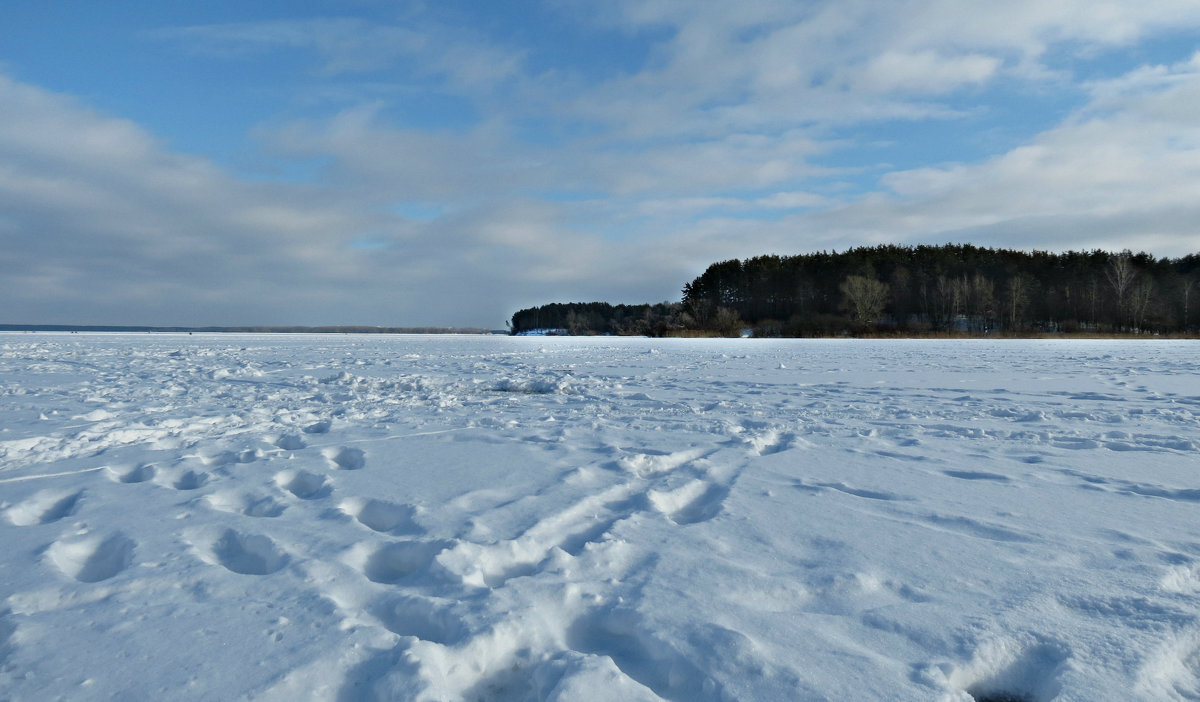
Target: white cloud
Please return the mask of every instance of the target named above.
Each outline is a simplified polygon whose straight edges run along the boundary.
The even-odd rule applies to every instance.
[[[449,136],[430,145],[414,134],[373,127],[368,117],[347,115],[322,129],[301,125],[288,128],[280,138],[304,152],[329,154],[337,161],[326,182],[315,185],[245,182],[200,159],[172,154],[135,124],[94,112],[66,98],[0,76],[0,105],[8,118],[0,126],[0,233],[6,241],[0,256],[0,295],[5,301],[5,321],[175,324],[455,324],[499,327],[517,305],[582,294],[592,297],[672,297],[683,271],[644,260],[638,245],[605,243],[603,235],[576,230],[568,220],[572,206],[518,196],[522,183],[553,186],[553,177],[521,178],[536,165],[507,160],[506,140],[483,129],[467,140]],[[387,206],[414,193],[453,202],[447,213],[428,222],[407,222]],[[379,247],[355,246],[366,237]]]
[[[951,0],[925,0],[899,4],[892,20],[897,22],[894,35],[897,44],[912,48],[938,45],[1012,50],[1035,58],[1044,54],[1049,44],[1066,41],[1077,42],[1077,51],[1089,51],[1096,47],[1129,45],[1155,32],[1193,27],[1200,19],[1200,8],[1188,0],[1166,0],[1150,3],[1129,2],[1122,0],[1062,0],[1051,3],[1040,0],[1012,0],[1003,3]]]
[[[949,57],[930,50],[915,52],[902,52],[890,51],[879,55],[870,60],[861,73],[862,84],[868,89],[881,92],[944,93],[964,86],[981,84],[995,75],[1001,64],[1000,58],[978,54]]]
[[[790,209],[820,207],[832,205],[835,201],[827,196],[809,192],[795,191],[797,192],[779,192],[766,197],[760,198],[754,201],[754,206],[772,209]]]
[[[685,197],[643,200],[637,204],[636,212],[642,215],[658,217],[691,217],[714,211],[746,213],[758,213],[833,206],[837,201],[827,196],[803,191],[775,192],[768,196],[753,198],[715,197]]]
[[[1095,101],[1081,109],[1073,119],[1036,137],[1032,142],[981,163],[922,168],[888,174],[883,181],[895,196],[877,196],[830,214],[828,219],[857,223],[861,231],[891,232],[896,239],[936,241],[946,238],[965,240],[986,235],[994,246],[1006,243],[1034,248],[1144,248],[1160,255],[1178,255],[1198,250],[1194,223],[1200,215],[1200,206],[1195,197],[1195,184],[1200,181],[1200,126],[1185,117],[1200,97],[1200,73],[1192,61],[1169,69],[1139,70],[1105,84],[1094,85]]]
[[[1004,77],[1025,81],[1069,81],[1058,67],[1045,63],[1050,46],[1081,55],[1131,44],[1155,33],[1200,27],[1200,5],[1193,2],[1132,3],[1119,0],[1011,1],[912,0],[888,3],[847,0],[817,3],[763,2],[728,4],[625,1],[605,4],[604,20],[635,31],[664,27],[672,33],[658,45],[653,60],[635,75],[619,78],[575,98],[574,115],[615,125],[633,135],[702,134],[707,130],[745,131],[803,124],[844,127],[865,121],[954,117],[961,111],[921,99],[966,88],[975,89]]]
[[[231,59],[243,59],[264,52],[282,49],[312,50],[321,60],[320,72],[327,76],[381,70],[403,61],[413,75],[440,76],[446,80],[446,86],[458,90],[490,91],[521,72],[523,52],[492,44],[462,27],[451,28],[428,22],[413,22],[406,24],[378,24],[355,18],[344,17],[202,25],[159,30],[155,35],[163,40],[181,42],[195,51]]]
[[[456,200],[470,203],[524,186],[531,186],[545,180],[536,174],[543,157],[538,149],[520,144],[502,122],[487,122],[465,131],[437,131],[390,126],[378,118],[379,104],[367,104],[343,110],[327,120],[294,121],[272,129],[261,129],[257,135],[277,155],[288,158],[328,158],[333,162],[325,176],[340,185],[355,188],[360,194],[397,201]]]
[[[1200,57],[1171,66],[1133,67],[1122,77],[1080,85],[1069,83],[1049,49],[1083,54],[1136,43],[1168,28],[1200,27],[1200,7],[1193,2],[962,2],[951,0],[708,3],[683,0],[625,0],[603,4],[554,1],[606,30],[656,38],[645,65],[594,83],[566,68],[534,76],[523,48],[429,22],[379,24],[336,19],[193,27],[162,35],[233,58],[284,48],[312,52],[319,65],[312,92],[338,96],[336,113],[274,114],[254,131],[266,161],[326,164],[310,184],[248,182],[204,159],[176,154],[135,123],[95,112],[69,98],[0,76],[0,289],[10,314],[32,321],[231,323],[478,324],[496,326],[518,306],[560,299],[654,300],[677,297],[679,286],[715,259],[882,243],[960,241],[1031,248],[1148,248],[1161,255],[1196,250],[1194,188],[1200,177],[1200,132],[1193,115],[1200,98]],[[832,178],[855,176],[852,169],[822,165],[866,142],[888,138],[872,128],[889,120],[954,119],[1001,79],[1011,91],[1064,88],[1083,104],[1060,123],[990,156],[899,170],[884,175],[876,192],[837,196]],[[467,99],[482,117],[467,126],[439,129],[395,118],[395,97],[426,89]],[[405,219],[400,203],[418,203],[439,216]],[[352,76],[372,71],[371,101]],[[871,186],[860,172],[857,193]]]
[[[130,308],[166,324],[178,318],[180,304],[212,308],[187,312],[190,319],[210,321],[259,315],[280,309],[284,294],[304,298],[307,289],[338,282],[353,267],[352,254],[344,249],[343,238],[376,222],[348,208],[330,208],[310,187],[257,184],[237,181],[204,160],[170,153],[134,124],[90,111],[71,100],[0,76],[0,103],[7,117],[0,125],[0,206],[8,219],[2,275],[8,315],[44,319],[45,310],[54,309],[56,319],[92,319],[115,322]]]
[[[1135,249],[1175,257],[1200,250],[1195,223],[1200,220],[1200,202],[1195,199],[1196,182],[1200,182],[1200,127],[1191,116],[1200,98],[1200,63],[1193,59],[1171,66],[1137,68],[1125,75],[1089,86],[1094,98],[1061,124],[1026,143],[982,162],[933,166],[892,172],[882,178],[886,190],[841,203],[814,197],[815,208],[769,221],[729,217],[741,201],[713,198],[681,198],[647,202],[644,210],[666,234],[664,241],[651,246],[689,252],[711,261],[770,253],[789,253],[887,243],[943,243],[949,241],[1042,250]],[[669,223],[671,215],[691,217],[685,224]]]

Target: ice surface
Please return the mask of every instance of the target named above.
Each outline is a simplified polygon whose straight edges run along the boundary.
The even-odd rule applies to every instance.
[[[652,700],[1197,700],[1200,691],[1200,346],[1186,341],[794,341],[451,337],[12,334],[0,341],[0,699]]]

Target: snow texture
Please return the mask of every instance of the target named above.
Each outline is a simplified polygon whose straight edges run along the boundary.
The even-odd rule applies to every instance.
[[[1200,348],[1192,341],[793,341],[444,337],[2,334],[0,355],[0,697],[6,699],[614,700],[714,702],[729,700],[1199,700],[1200,675]]]

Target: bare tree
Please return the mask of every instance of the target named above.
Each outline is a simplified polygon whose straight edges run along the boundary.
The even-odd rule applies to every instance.
[[[1016,274],[1009,278],[1007,285],[1006,306],[1005,310],[1009,328],[1015,330],[1019,328],[1024,319],[1025,310],[1028,306],[1031,287],[1031,279],[1025,274]]]
[[[566,327],[570,335],[578,335],[582,333],[586,325],[584,319],[575,310],[569,310],[566,319]]]
[[[1143,327],[1146,315],[1151,306],[1153,300],[1154,280],[1144,280],[1134,288],[1130,297],[1130,310],[1135,330],[1139,330]]]
[[[940,274],[936,281],[936,287],[934,293],[934,298],[936,305],[936,324],[943,326],[949,325],[961,312],[963,293],[961,282],[958,278],[950,278]]]
[[[1181,287],[1183,307],[1183,315],[1181,328],[1185,330],[1189,329],[1189,302],[1190,294],[1197,282],[1197,278],[1185,277],[1181,282]]]
[[[845,298],[845,304],[856,320],[866,323],[876,322],[881,315],[888,298],[889,286],[881,281],[863,276],[855,275],[849,275],[839,287]]]
[[[1107,278],[1115,293],[1119,327],[1126,319],[1130,307],[1129,300],[1133,285],[1139,275],[1133,264],[1133,254],[1128,248],[1110,257],[1109,265],[1105,272]]]
[[[1094,328],[1097,322],[1097,307],[1099,295],[1100,283],[1097,277],[1093,274],[1089,279],[1088,288],[1088,297],[1090,306],[1089,325]]]
[[[979,328],[986,328],[988,320],[992,318],[994,313],[994,283],[981,273],[976,273],[968,282],[964,275],[964,283],[968,293],[968,316],[972,318],[972,322]]]
[[[735,337],[740,335],[745,325],[737,311],[733,309],[725,307],[718,307],[715,314],[714,325],[717,332],[726,337]]]

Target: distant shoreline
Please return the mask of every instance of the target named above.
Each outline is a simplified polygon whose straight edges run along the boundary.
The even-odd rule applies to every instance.
[[[428,327],[325,326],[209,326],[203,327],[169,326],[90,325],[17,324],[0,324],[0,332],[112,332],[135,333],[265,333],[288,334],[448,334],[499,335],[508,334],[503,330],[491,330],[478,328]]]

